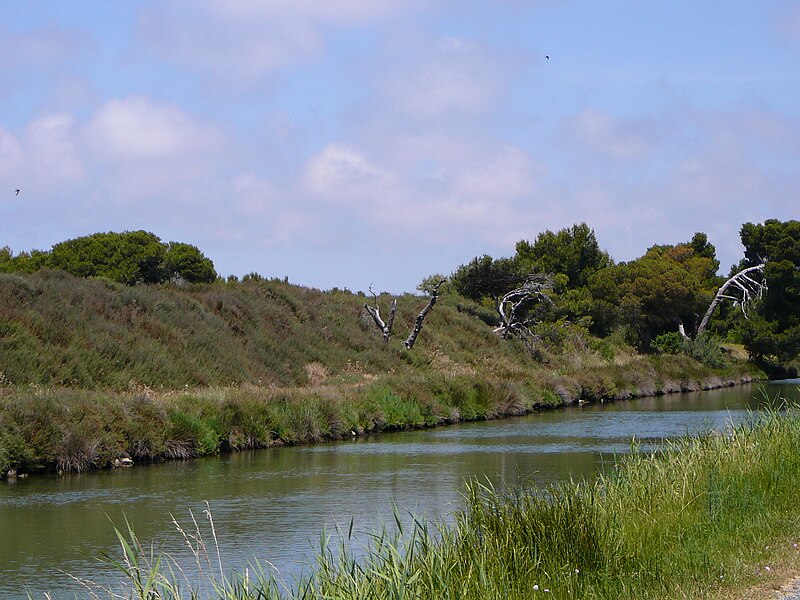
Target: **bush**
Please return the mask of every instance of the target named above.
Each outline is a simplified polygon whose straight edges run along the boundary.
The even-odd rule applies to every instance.
[[[684,339],[678,332],[670,332],[656,336],[652,343],[654,349],[663,354],[679,354],[683,352],[685,348]]]

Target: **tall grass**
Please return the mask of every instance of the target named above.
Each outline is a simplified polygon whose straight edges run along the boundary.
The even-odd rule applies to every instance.
[[[398,341],[386,346],[372,324],[362,318],[365,295],[343,291],[322,292],[277,281],[219,282],[182,288],[168,285],[127,287],[107,280],[76,278],[59,271],[41,271],[30,275],[0,274],[0,472],[37,470],[84,471],[105,466],[124,455],[139,460],[181,459],[229,450],[310,442],[380,431],[521,414],[540,407],[732,384],[759,372],[742,362],[714,369],[684,356],[639,356],[607,340],[595,340],[577,326],[559,328],[559,347],[535,359],[522,343],[498,338],[484,322],[465,311],[451,298],[443,298],[429,318],[412,353]],[[411,324],[425,299],[408,295],[399,299],[395,329]]]
[[[211,598],[240,599],[272,598],[381,599],[422,598],[452,599],[561,598],[709,598],[751,586],[776,556],[770,550],[800,537],[800,413],[795,406],[784,413],[770,412],[726,432],[681,439],[652,454],[634,450],[596,480],[566,483],[543,489],[518,489],[502,492],[475,480],[467,486],[463,507],[449,524],[414,521],[406,531],[399,516],[392,533],[376,532],[365,554],[357,555],[349,545],[352,523],[347,533],[338,529],[333,541],[323,533],[313,573],[298,581],[285,583],[267,563],[236,573],[226,573],[220,556],[204,546],[199,526],[193,534],[197,573],[176,573],[177,562],[144,549],[131,530],[120,536],[124,559],[115,563],[129,579],[124,598]],[[213,542],[217,534],[208,514]],[[141,582],[155,582],[145,592]]]
[[[453,299],[444,298],[427,319],[419,342],[411,353],[403,349],[399,341],[427,299],[407,295],[400,297],[395,325],[398,340],[387,346],[371,323],[363,319],[365,295],[341,291],[323,292],[278,281],[219,282],[182,288],[168,285],[127,287],[104,279],[75,278],[63,272],[46,270],[31,274],[0,274],[0,380],[3,384],[55,386],[124,392],[133,384],[165,389],[241,385],[287,387],[360,382],[389,374],[401,376],[433,371],[445,374],[518,381],[554,374],[569,377],[588,369],[626,368],[617,361],[621,348],[592,339],[577,326],[559,329],[559,349],[535,359],[522,344],[498,338],[483,321],[463,311]],[[693,373],[725,375],[725,368],[711,369],[667,355],[660,362],[677,365],[678,378],[697,380]],[[739,363],[727,372],[739,374],[743,367]]]

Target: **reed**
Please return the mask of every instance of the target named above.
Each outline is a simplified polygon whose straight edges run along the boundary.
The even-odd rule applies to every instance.
[[[190,574],[178,571],[177,562],[144,548],[131,529],[119,535],[124,558],[113,563],[129,581],[122,597],[142,598],[299,599],[385,599],[418,598],[457,599],[556,598],[698,598],[732,596],[769,575],[768,566],[791,550],[800,535],[800,410],[795,407],[759,414],[730,430],[671,442],[655,452],[643,452],[632,442],[632,451],[594,480],[562,483],[545,489],[496,489],[486,482],[470,481],[464,495],[464,506],[448,523],[412,520],[409,527],[397,513],[394,525],[372,535],[368,550],[358,556],[350,545],[352,529],[322,535],[313,573],[287,584],[266,561],[238,573],[227,573],[218,552],[211,514],[207,512],[212,548],[206,547],[199,525],[189,537],[198,572]]]

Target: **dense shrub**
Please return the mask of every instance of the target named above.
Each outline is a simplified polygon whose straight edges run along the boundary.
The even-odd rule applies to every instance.
[[[0,272],[33,272],[44,268],[59,269],[79,277],[103,277],[126,285],[162,283],[174,278],[190,283],[213,282],[217,276],[212,261],[203,255],[198,248],[190,244],[174,242],[164,243],[154,234],[145,231],[98,233],[58,243],[48,252],[37,251],[11,256],[10,250],[6,248],[0,258]]]

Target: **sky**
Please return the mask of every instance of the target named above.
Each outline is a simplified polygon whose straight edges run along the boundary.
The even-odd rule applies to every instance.
[[[800,2],[736,0],[607,1],[531,0],[141,0],[134,2],[100,0],[0,1],[0,244],[15,251],[46,250],[61,241],[98,232],[145,229],[164,240],[196,244],[223,276],[254,272],[321,289],[412,291],[427,275],[451,272],[477,255],[512,256],[516,242],[585,221],[615,261],[634,260],[654,244],[680,244],[702,230],[716,247],[724,275],[743,255],[738,232],[743,223],[800,217]]]

